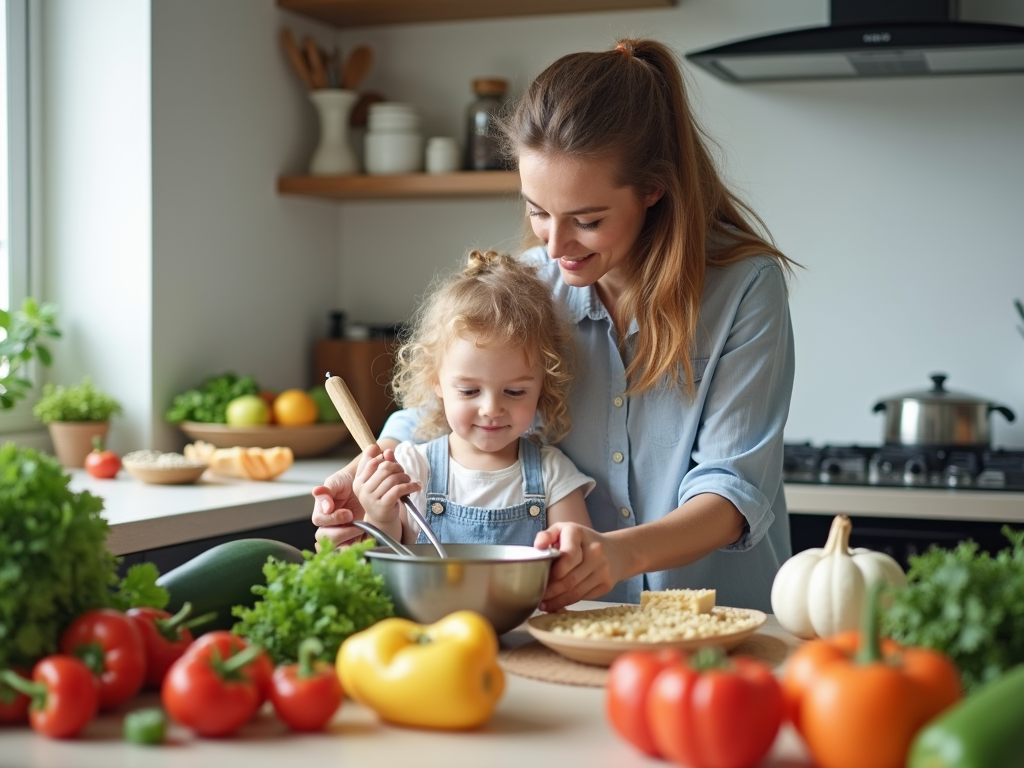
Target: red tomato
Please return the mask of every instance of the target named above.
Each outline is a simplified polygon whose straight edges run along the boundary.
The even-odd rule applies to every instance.
[[[86,470],[91,476],[101,479],[110,479],[116,476],[121,467],[121,459],[112,451],[103,449],[101,440],[98,436],[93,439],[93,449],[86,457],[84,465]]]
[[[175,622],[176,617],[166,611],[150,607],[138,607],[127,610],[127,614],[135,623],[142,638],[145,650],[146,666],[145,685],[159,689],[170,666],[184,654],[194,639],[190,629]]]
[[[650,727],[655,743],[663,755],[674,762],[694,768],[748,768],[759,763],[771,748],[782,721],[784,704],[781,687],[768,667],[755,659],[738,656],[722,661],[719,666],[703,670],[683,664],[669,667],[658,674],[651,686],[646,707]],[[702,652],[695,657],[695,664],[703,666]]]
[[[14,689],[0,678],[0,724],[23,724],[28,722],[28,712],[30,701],[30,696]],[[24,669],[16,668],[10,671],[25,680],[32,679]]]
[[[133,697],[142,687],[146,675],[144,643],[135,622],[123,613],[112,609],[97,609],[85,613],[75,619],[62,635],[60,645],[62,653],[81,658],[97,676],[99,685],[99,705],[101,709],[109,709],[117,706]]]
[[[249,645],[244,639],[227,631],[219,630],[203,634],[189,647],[189,652],[202,650],[212,647],[216,648],[222,659],[246,649]],[[267,654],[261,651],[245,668],[245,672],[250,676],[256,684],[260,697],[260,704],[264,703],[269,695],[274,668],[272,662]]]
[[[256,667],[252,662],[261,656],[267,658],[262,650],[227,632],[205,634],[200,640],[207,638],[212,634],[224,636],[202,643],[196,640],[185,654],[172,664],[163,682],[161,696],[164,707],[171,718],[204,736],[226,736],[238,729],[255,715],[262,702],[253,671]]]
[[[35,697],[37,703],[29,710],[29,721],[32,728],[39,733],[54,738],[70,738],[78,735],[95,716],[98,708],[98,695],[96,679],[88,667],[74,656],[54,655],[42,659],[34,667],[32,677],[34,683],[42,685]]]
[[[610,665],[607,683],[606,714],[611,724],[620,735],[646,754],[653,756],[660,756],[648,726],[646,703],[650,686],[657,675],[666,668],[684,662],[684,657],[680,652],[666,650],[656,653],[642,651],[628,652],[621,655]]]
[[[269,697],[280,719],[293,729],[300,731],[319,731],[330,721],[342,702],[343,694],[335,666],[323,661],[312,661],[310,673],[304,676],[300,670],[300,663],[279,667],[274,671]]]

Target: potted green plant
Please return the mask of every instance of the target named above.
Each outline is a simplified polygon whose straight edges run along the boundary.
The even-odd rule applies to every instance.
[[[33,409],[34,416],[48,427],[57,457],[65,467],[83,467],[86,456],[92,450],[94,436],[104,441],[109,430],[110,417],[123,411],[121,404],[111,396],[95,388],[90,377],[86,376],[80,383],[66,387],[49,383],[44,386],[42,396]]]
[[[20,310],[10,312],[0,309],[0,328],[3,332],[0,342],[0,411],[13,408],[17,400],[25,397],[33,383],[20,374],[20,369],[35,357],[42,365],[49,366],[51,362],[50,350],[41,340],[46,337],[58,339],[62,335],[56,326],[57,308],[55,304],[49,303],[38,304],[32,297],[26,297]]]

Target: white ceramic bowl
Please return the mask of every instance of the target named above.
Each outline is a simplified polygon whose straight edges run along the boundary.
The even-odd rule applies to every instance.
[[[421,171],[423,167],[423,136],[412,133],[376,133],[370,132],[365,135],[365,164],[367,172],[372,175],[383,175],[413,173]]]

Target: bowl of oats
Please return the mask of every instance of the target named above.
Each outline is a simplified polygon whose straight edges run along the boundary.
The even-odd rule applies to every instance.
[[[606,666],[622,653],[634,650],[652,650],[666,648],[689,651],[708,646],[717,646],[727,651],[733,649],[756,632],[767,620],[766,614],[757,610],[715,606],[715,590],[697,590],[681,589],[642,593],[640,605],[615,605],[593,610],[562,611],[533,617],[527,621],[526,628],[537,641],[569,659],[593,665]]]
[[[148,450],[140,450],[127,453],[122,458],[122,466],[130,475],[143,482],[153,484],[186,484],[195,483],[207,468],[207,462],[186,457],[179,453]]]

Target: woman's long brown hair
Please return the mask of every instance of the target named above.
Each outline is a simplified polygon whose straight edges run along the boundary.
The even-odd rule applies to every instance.
[[[635,318],[639,329],[626,370],[629,395],[655,388],[667,377],[692,395],[694,388],[691,362],[707,268],[762,254],[776,258],[788,273],[793,263],[776,248],[759,216],[724,185],[707,145],[713,143],[692,114],[679,64],[669,47],[652,40],[624,39],[611,51],[574,53],[558,59],[535,79],[503,127],[508,151],[514,157],[525,151],[587,159],[612,159],[617,170],[616,185],[632,187],[640,194],[663,189],[664,195],[650,209],[627,267],[627,283],[614,311],[623,353],[630,321]]]

